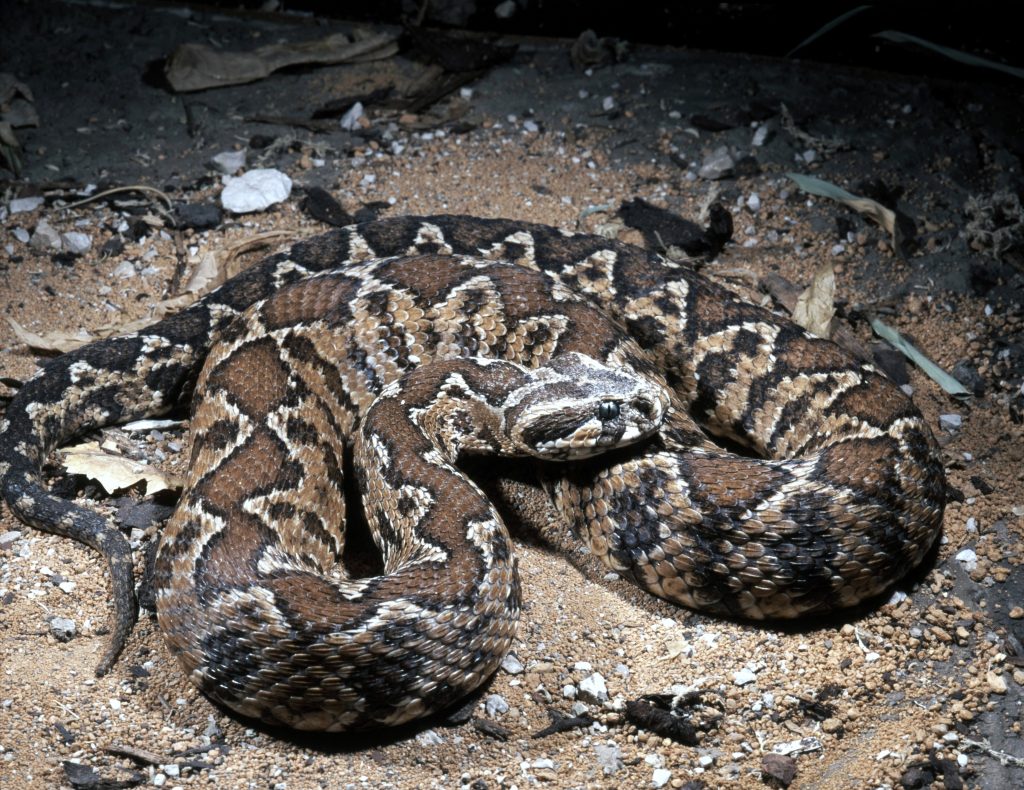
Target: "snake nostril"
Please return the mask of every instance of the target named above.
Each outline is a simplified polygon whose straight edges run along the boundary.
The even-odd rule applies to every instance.
[[[645,419],[651,419],[654,413],[654,403],[649,399],[645,397],[638,397],[634,403],[634,407],[639,414]]]

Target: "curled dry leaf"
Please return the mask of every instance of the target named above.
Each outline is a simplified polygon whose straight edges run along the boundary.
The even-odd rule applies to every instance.
[[[37,351],[53,353],[62,353],[73,350],[96,339],[96,336],[84,330],[79,330],[73,333],[57,331],[39,334],[26,329],[10,317],[5,317],[18,340]]]
[[[856,195],[830,182],[810,176],[791,172],[786,175],[797,184],[799,188],[810,194],[828,198],[844,204],[873,220],[891,236],[893,249],[897,255],[901,255],[902,245],[901,233],[895,212],[874,200]]]
[[[181,481],[176,479],[137,461],[106,453],[96,441],[90,441],[61,450],[66,468],[71,474],[81,474],[97,482],[110,494],[131,488],[141,482],[145,482],[147,495],[152,495],[163,490],[177,490],[181,488]]]
[[[830,336],[830,327],[835,311],[834,307],[835,279],[833,265],[829,262],[817,269],[811,284],[800,294],[792,311],[794,321],[812,334],[827,340]]]
[[[184,289],[186,293],[200,295],[205,293],[220,284],[224,279],[224,274],[216,251],[206,251],[200,258],[185,285]]]

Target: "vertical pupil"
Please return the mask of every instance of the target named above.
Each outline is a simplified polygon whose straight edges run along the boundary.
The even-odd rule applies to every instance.
[[[613,419],[618,416],[620,411],[618,402],[602,402],[599,406],[599,417],[603,420],[608,420]]]

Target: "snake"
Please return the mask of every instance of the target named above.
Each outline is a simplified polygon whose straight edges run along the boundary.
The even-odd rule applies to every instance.
[[[137,618],[130,546],[121,532],[99,513],[49,492],[40,470],[50,451],[78,433],[192,404],[193,453],[180,504],[160,537],[153,580],[159,629],[186,676],[208,696],[247,717],[302,730],[347,731],[397,725],[442,709],[486,683],[513,642],[521,601],[514,551],[504,525],[473,477],[490,454],[515,455],[572,533],[609,568],[657,597],[710,614],[752,620],[794,619],[851,607],[878,596],[922,562],[940,532],[947,488],[940,453],[927,422],[903,391],[871,365],[698,273],[693,266],[621,241],[512,220],[442,215],[383,218],[303,240],[244,271],[189,307],[131,335],[97,341],[50,361],[16,392],[0,425],[0,496],[28,525],[89,544],[108,561],[114,607],[112,633],[97,672],[111,669]],[[344,567],[346,476],[354,473],[382,561],[382,572],[355,577]]]

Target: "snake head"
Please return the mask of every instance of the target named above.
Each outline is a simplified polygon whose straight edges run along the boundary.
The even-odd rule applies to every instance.
[[[584,458],[639,441],[657,432],[666,416],[670,402],[669,395],[663,387],[628,368],[613,368],[583,354],[572,352],[557,356],[531,372],[531,380],[511,401],[506,417],[506,425],[511,439],[523,452],[543,459],[556,460]]]

